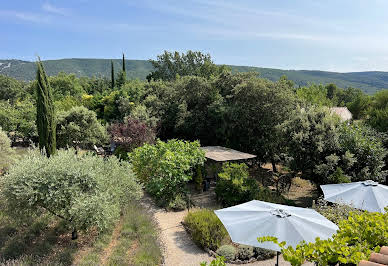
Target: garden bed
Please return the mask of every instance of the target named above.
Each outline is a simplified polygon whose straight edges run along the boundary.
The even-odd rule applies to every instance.
[[[218,218],[213,211],[206,209],[198,209],[189,212],[182,223],[183,226],[195,243],[209,254],[209,255],[214,257],[219,256],[223,256],[229,264],[245,264],[272,258],[277,254],[275,252],[260,248],[236,244],[232,242],[226,230]]]

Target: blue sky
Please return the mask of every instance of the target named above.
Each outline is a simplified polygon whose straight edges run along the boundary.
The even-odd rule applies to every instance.
[[[0,58],[31,60],[38,54],[44,59],[73,58],[120,58],[121,53],[125,52],[127,59],[147,59],[154,58],[165,50],[174,51],[199,50],[211,54],[216,63],[280,68],[285,69],[314,69],[345,72],[375,70],[388,71],[388,0],[253,0],[249,1],[187,0],[110,0],[50,0],[2,0],[0,4]]]

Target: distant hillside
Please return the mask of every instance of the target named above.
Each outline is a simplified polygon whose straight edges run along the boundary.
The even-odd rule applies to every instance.
[[[79,76],[103,76],[110,77],[110,72],[111,68],[110,59],[62,59],[58,60],[47,60],[43,61],[45,69],[48,75],[55,75],[60,72],[73,73]],[[0,74],[4,74],[22,80],[30,80],[35,79],[35,71],[36,67],[35,62],[16,60],[0,60]],[[128,78],[135,78],[144,79],[152,69],[152,64],[145,60],[126,60],[126,67]],[[116,72],[122,68],[120,59],[113,60]]]
[[[297,70],[285,70],[265,68],[241,66],[230,66],[233,72],[245,72],[252,71],[260,73],[260,76],[272,80],[277,80],[283,75],[294,81],[297,86],[304,86],[312,83],[321,84],[333,83],[342,88],[351,87],[360,88],[369,94],[373,94],[377,91],[384,88],[388,88],[388,72],[361,72],[343,73],[319,71]],[[59,60],[46,60],[44,63],[48,75],[55,75],[60,72],[73,73],[79,76],[101,76],[110,77],[110,59],[61,59]],[[35,78],[35,62],[16,60],[0,60],[0,74],[4,74],[22,80],[31,80]],[[151,63],[145,60],[126,60],[126,64],[127,74],[129,78],[134,78],[145,79],[148,74],[152,71],[152,67]],[[121,68],[121,59],[115,59],[114,64],[117,71]]]

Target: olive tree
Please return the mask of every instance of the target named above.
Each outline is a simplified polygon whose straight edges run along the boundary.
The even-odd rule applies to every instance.
[[[73,240],[77,237],[77,230],[95,227],[99,230],[107,229],[119,218],[122,207],[131,200],[139,199],[142,194],[141,185],[136,181],[130,164],[120,161],[113,156],[106,160],[90,154],[77,155],[74,149],[68,150],[59,150],[57,154],[48,158],[38,152],[32,152],[12,166],[7,174],[0,179],[1,192],[7,207],[8,214],[19,216],[48,213],[64,220],[72,231]]]

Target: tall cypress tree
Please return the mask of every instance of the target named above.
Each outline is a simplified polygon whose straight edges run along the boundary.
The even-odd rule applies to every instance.
[[[125,74],[126,71],[125,64],[125,57],[123,52],[122,57],[122,70]]]
[[[126,76],[125,63],[125,59],[124,54],[123,52],[122,65],[122,70],[120,71],[118,76],[116,82],[117,87],[119,88],[123,85],[125,84],[126,80]]]
[[[111,60],[111,89],[113,90],[115,85],[115,81],[114,70],[113,60]]]
[[[56,148],[56,127],[54,113],[54,108],[52,95],[52,91],[50,86],[42,62],[38,56],[37,67],[37,117],[36,122],[38,131],[39,139],[39,146],[40,150],[46,149],[45,150],[48,157],[55,154]]]

